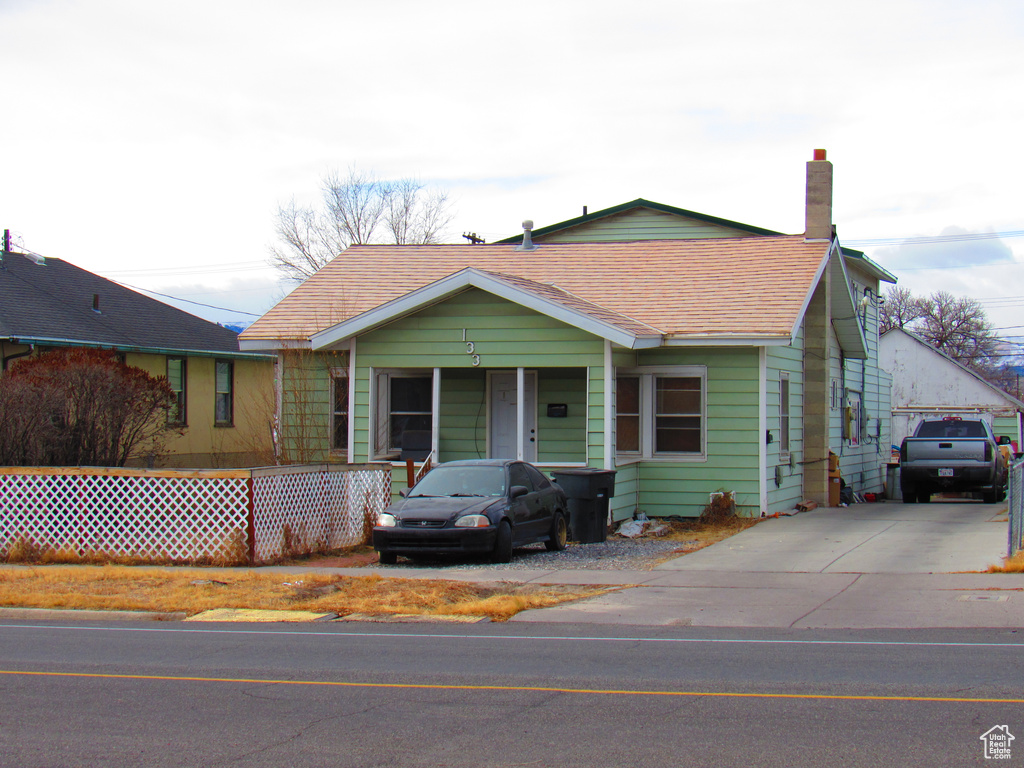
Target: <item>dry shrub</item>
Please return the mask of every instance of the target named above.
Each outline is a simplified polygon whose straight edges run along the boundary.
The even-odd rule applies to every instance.
[[[7,550],[5,560],[10,563],[36,563],[41,561],[44,550],[26,535],[22,534],[14,538]]]
[[[1012,557],[1005,558],[1002,564],[998,565],[992,565],[988,567],[987,572],[992,573],[1024,573],[1024,550],[1016,552]]]
[[[249,555],[249,550],[246,533],[241,528],[236,528],[222,541],[220,550],[213,560],[212,564],[221,567],[226,567],[244,565],[248,563]]]

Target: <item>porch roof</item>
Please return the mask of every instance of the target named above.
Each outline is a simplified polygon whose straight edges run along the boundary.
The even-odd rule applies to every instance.
[[[806,241],[802,235],[744,238],[543,244],[530,251],[517,250],[515,245],[364,245],[351,247],[294,290],[241,335],[242,349],[270,348],[318,337],[318,346],[327,339],[323,332],[342,326],[367,313],[396,312],[415,302],[411,295],[471,267],[478,276],[545,300],[547,309],[557,309],[636,337],[658,335],[664,343],[788,343],[800,322],[809,296],[831,251],[829,241]]]

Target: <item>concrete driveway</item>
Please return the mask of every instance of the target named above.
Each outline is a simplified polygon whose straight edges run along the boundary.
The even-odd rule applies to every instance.
[[[665,563],[650,572],[632,574],[638,586],[575,603],[521,613],[512,621],[803,629],[1023,627],[1024,616],[1024,574],[991,574],[979,572],[1002,561],[1007,545],[1006,505],[958,501],[915,505],[890,502],[825,509],[765,521],[721,543]]]
[[[1007,528],[1006,504],[984,504],[974,501],[958,501],[909,505],[894,501],[871,504],[859,504],[846,508],[821,508],[792,516],[766,520],[719,544],[663,564],[656,570],[800,573],[944,573],[981,570],[998,563],[1007,551]]]

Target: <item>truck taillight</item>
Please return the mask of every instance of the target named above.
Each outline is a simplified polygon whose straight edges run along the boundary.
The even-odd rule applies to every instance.
[[[984,455],[985,457],[985,461],[987,462],[992,460],[992,446],[989,442],[985,442],[985,451]]]

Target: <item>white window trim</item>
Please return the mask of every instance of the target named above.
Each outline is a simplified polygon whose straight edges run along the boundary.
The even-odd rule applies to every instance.
[[[793,404],[791,374],[787,371],[780,371],[779,388],[779,429],[780,433],[779,448],[780,461],[788,461],[792,453],[792,402]],[[785,415],[783,411],[783,382],[786,382],[787,396]]]
[[[640,452],[617,453],[617,463],[621,464],[641,461],[673,463],[690,462],[707,462],[707,366],[644,366],[616,369],[616,376],[640,376]],[[695,377],[700,379],[701,408],[700,412],[701,426],[700,435],[701,451],[692,453],[654,453],[655,423],[655,381],[656,377]]]
[[[349,367],[336,367],[329,370],[331,390],[330,395],[330,429],[329,438],[331,455],[342,457],[349,463],[352,444],[351,428],[352,410],[351,399],[352,391]],[[337,401],[336,392],[337,381],[342,378],[348,394],[347,400],[348,406],[346,415],[347,423],[346,447],[342,448],[335,447],[333,443],[336,430],[335,418],[338,412],[334,409]]]
[[[382,450],[377,440],[382,436],[388,440],[390,435],[390,387],[386,385],[393,378],[425,378],[432,381],[432,406],[436,397],[436,388],[437,369],[423,368],[371,368],[371,397],[373,401],[371,411],[371,429],[369,439],[370,452],[374,461],[389,461],[396,462],[398,452],[386,448]],[[438,413],[432,413],[432,430],[436,429]],[[437,439],[435,434],[432,441]]]

